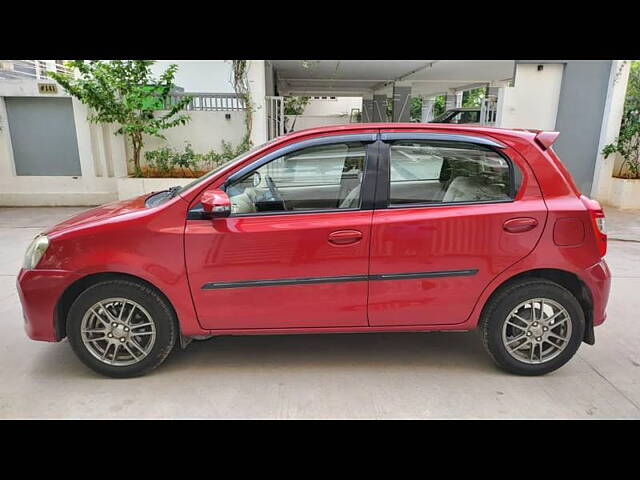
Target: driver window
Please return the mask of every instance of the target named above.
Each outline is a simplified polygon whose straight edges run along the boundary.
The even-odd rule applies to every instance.
[[[321,210],[359,208],[365,157],[364,145],[360,143],[341,143],[305,148],[277,158],[253,171],[227,187],[226,191],[230,198],[232,207],[232,214],[240,214],[281,211]]]

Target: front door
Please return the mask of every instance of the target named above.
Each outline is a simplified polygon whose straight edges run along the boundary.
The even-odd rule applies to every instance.
[[[375,176],[370,168],[369,141],[358,141],[342,136],[329,144],[326,136],[315,145],[307,140],[303,148],[288,147],[282,154],[269,154],[272,160],[258,159],[255,168],[243,169],[240,177],[232,176],[224,187],[232,203],[232,216],[211,220],[187,220],[185,239],[186,260],[191,290],[201,325],[208,329],[261,329],[366,326],[367,281],[373,198],[373,189],[368,186]]]
[[[545,224],[546,208],[536,181],[526,162],[513,162],[519,155],[510,149],[452,140],[429,140],[419,135],[382,135],[389,143],[380,159],[386,178],[377,185],[386,198],[376,198],[377,209],[373,218],[369,300],[369,320],[371,326],[428,325],[460,324],[467,319],[484,288],[502,271],[529,253],[537,243]]]

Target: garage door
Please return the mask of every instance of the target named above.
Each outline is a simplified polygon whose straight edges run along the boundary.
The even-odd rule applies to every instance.
[[[76,132],[71,99],[67,98],[5,97],[7,116],[16,172],[17,175],[44,176],[80,176],[81,172]]]

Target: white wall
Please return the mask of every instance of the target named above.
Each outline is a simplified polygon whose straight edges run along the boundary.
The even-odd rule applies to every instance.
[[[563,72],[563,64],[545,64],[542,71],[537,71],[538,64],[517,64],[514,87],[505,87],[499,102],[497,115],[496,126],[506,128],[526,128],[546,130],[553,130],[555,126]]]
[[[266,102],[267,88],[267,66],[265,60],[248,60],[247,76],[250,92],[253,110],[252,125],[250,140],[254,146],[260,145],[266,142],[268,137]]]
[[[336,97],[336,100],[328,99],[318,99],[312,98],[311,100],[304,110],[303,115],[308,115],[317,116],[328,115],[332,116],[339,115],[344,115],[348,116],[353,108],[362,109],[362,97]]]
[[[190,142],[194,151],[198,153],[205,153],[212,149],[221,152],[221,140],[229,142],[235,147],[240,144],[246,131],[244,123],[244,111],[225,112],[221,111],[193,111],[188,113],[192,119],[184,126],[179,126],[163,131],[166,140],[155,137],[146,136],[144,149],[141,157],[144,161],[144,151],[153,150],[166,146],[170,146],[175,149],[183,150],[186,140]],[[229,114],[231,118],[227,120],[224,114]]]
[[[605,203],[615,204],[614,184],[618,186],[627,184],[630,182],[614,182],[611,177],[618,174],[623,160],[619,154],[613,155],[605,159],[602,153],[604,146],[614,142],[619,134],[623,113],[631,61],[615,60],[612,63],[604,112],[601,134],[599,141],[598,152],[595,165],[591,196]]]
[[[124,143],[122,137],[114,137],[112,126],[88,124],[86,107],[76,100],[72,99],[74,117],[82,175],[77,177],[69,176],[16,176],[4,97],[9,96],[53,96],[62,97],[67,96],[60,92],[56,95],[40,95],[37,90],[37,81],[30,79],[25,80],[4,80],[0,82],[0,205],[12,206],[69,205],[95,205],[115,200],[117,196],[115,177],[125,175],[126,167]]]
[[[210,93],[234,93],[233,86],[230,81],[232,69],[230,61],[220,60],[158,60],[151,68],[154,75],[159,76],[172,64],[177,64],[178,68],[174,82],[178,86],[184,88],[185,92]]]
[[[91,124],[87,121],[88,109],[76,99],[72,101],[82,175],[76,177],[66,176],[16,176],[6,111],[3,98],[7,96],[48,96],[67,97],[60,88],[58,95],[40,95],[37,90],[37,81],[30,79],[0,81],[0,205],[14,206],[23,205],[35,206],[42,205],[96,205],[118,199],[118,187],[116,179],[127,175],[128,164],[125,137],[113,135],[116,126]],[[189,111],[191,121],[186,125],[173,128],[165,131],[166,140],[150,137],[145,138],[145,151],[168,145],[176,149],[184,149],[184,141],[190,141],[195,152],[204,153],[212,149],[221,152],[221,140],[231,142],[234,147],[240,143],[245,133],[243,112]],[[229,121],[224,117],[227,112],[230,116]]]
[[[328,116],[330,115],[314,116],[309,115],[300,116],[286,115],[288,132],[289,131],[296,131],[323,126],[342,124],[348,124],[350,119],[346,116],[338,115]],[[293,123],[295,117],[295,124],[292,130],[290,129]]]

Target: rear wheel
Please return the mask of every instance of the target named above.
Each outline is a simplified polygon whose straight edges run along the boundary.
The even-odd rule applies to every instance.
[[[583,338],[585,325],[584,313],[578,301],[568,290],[552,281],[541,279],[528,279],[510,286],[490,300],[482,315],[480,326],[485,347],[496,363],[502,368],[513,373],[524,375],[540,375],[553,371],[565,364],[575,354]]]
[[[114,377],[131,377],[144,374],[160,365],[170,353],[176,341],[177,331],[175,316],[166,301],[150,288],[138,282],[127,280],[110,280],[91,286],[78,297],[71,307],[67,320],[67,333],[71,346],[78,357],[87,365],[98,373]]]

